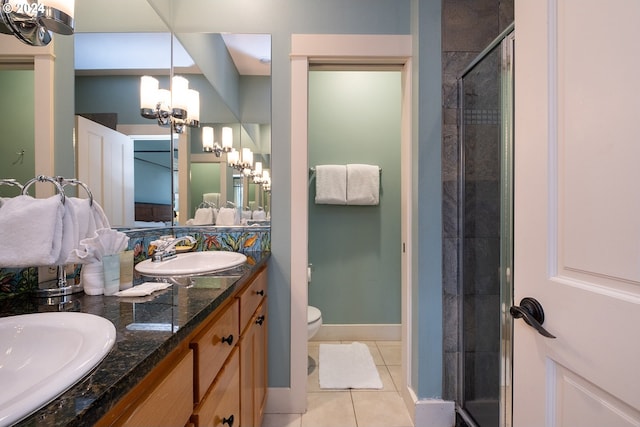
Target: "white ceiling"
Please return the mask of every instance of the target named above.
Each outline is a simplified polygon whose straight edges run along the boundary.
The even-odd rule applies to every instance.
[[[75,46],[75,69],[79,71],[104,70],[148,70],[161,69],[168,70],[171,66],[172,61],[170,49],[171,33],[110,33],[78,33],[74,34]],[[271,51],[271,40],[269,34],[222,34],[223,39],[240,75],[270,75]],[[194,62],[180,43],[174,37],[173,54],[173,65],[182,69],[196,68]]]

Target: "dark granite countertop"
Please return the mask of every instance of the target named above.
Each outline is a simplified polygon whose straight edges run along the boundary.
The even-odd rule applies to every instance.
[[[77,311],[98,315],[109,320],[115,325],[117,333],[114,346],[105,358],[93,371],[74,386],[49,404],[16,425],[21,426],[87,426],[95,423],[181,342],[192,332],[218,307],[241,287],[251,275],[267,262],[270,253],[249,253],[247,264],[216,274],[214,280],[193,281],[188,278],[176,279],[177,283],[165,290],[157,292],[148,297],[126,298],[111,296],[88,296],[81,293],[70,297],[56,305],[44,305],[34,297],[19,297],[11,298],[0,306],[0,317],[46,311]]]

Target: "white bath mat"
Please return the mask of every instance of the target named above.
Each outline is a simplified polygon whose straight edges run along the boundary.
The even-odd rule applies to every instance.
[[[319,351],[319,378],[320,388],[325,389],[382,389],[382,383],[370,352],[366,344],[356,342],[349,344],[320,344]]]

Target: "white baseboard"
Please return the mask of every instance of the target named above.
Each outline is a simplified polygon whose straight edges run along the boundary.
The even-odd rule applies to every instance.
[[[455,426],[455,403],[452,401],[446,401],[438,399],[427,399],[423,400],[418,400],[415,404],[415,416],[414,421],[415,427],[451,427]]]
[[[329,324],[327,325],[323,324],[318,332],[312,339],[312,341],[347,341],[351,340],[374,341],[401,341],[402,324]]]

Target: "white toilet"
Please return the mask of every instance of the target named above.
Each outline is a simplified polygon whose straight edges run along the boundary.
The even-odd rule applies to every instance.
[[[317,308],[313,306],[308,306],[307,310],[308,318],[308,338],[309,340],[317,333],[320,328],[322,324],[322,318],[321,311]]]

